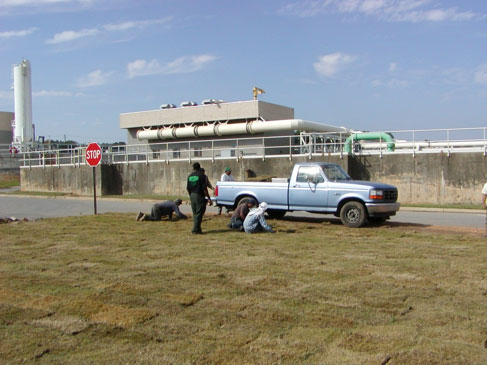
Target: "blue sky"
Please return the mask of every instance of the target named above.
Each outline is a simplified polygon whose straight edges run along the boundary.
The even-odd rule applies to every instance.
[[[32,69],[33,117],[37,134],[56,139],[107,142],[126,140],[125,131],[119,128],[119,113],[156,109],[160,104],[212,98],[234,101],[251,99],[253,85],[267,91],[258,98],[268,102],[294,107],[296,117],[361,130],[391,130],[475,127],[487,126],[487,1],[409,0],[303,0],[299,1],[255,0],[172,1],[86,0],[0,0],[0,111],[13,111],[12,66],[25,58],[30,60]]]

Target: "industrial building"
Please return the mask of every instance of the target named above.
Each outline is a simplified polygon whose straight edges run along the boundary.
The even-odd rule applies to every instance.
[[[12,122],[14,119],[14,113],[12,112],[6,112],[0,111],[0,145],[10,145],[12,142],[13,137],[12,128]]]
[[[345,128],[318,123],[295,118],[293,108],[256,100],[233,102],[223,102],[208,98],[201,106],[193,102],[183,102],[179,108],[172,104],[163,104],[160,109],[140,112],[126,113],[120,115],[120,127],[127,130],[127,145],[148,145],[155,154],[164,151],[176,154],[191,141],[191,149],[194,157],[204,157],[211,148],[213,154],[217,148],[217,157],[229,157],[234,156],[236,146],[235,139],[239,138],[239,149],[245,148],[247,155],[254,153],[259,154],[264,149],[270,151],[269,147],[275,146],[278,152],[287,153],[285,146],[290,146],[286,139],[274,138],[267,139],[251,138],[247,139],[243,137],[254,137],[287,136],[303,131],[311,132],[332,133],[346,132]]]

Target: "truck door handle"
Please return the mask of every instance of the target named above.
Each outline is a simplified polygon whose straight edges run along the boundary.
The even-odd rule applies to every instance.
[[[333,195],[340,195],[342,194],[338,192],[334,192],[336,193],[333,193]]]

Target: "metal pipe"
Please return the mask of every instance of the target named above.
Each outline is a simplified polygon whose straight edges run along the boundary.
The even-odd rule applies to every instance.
[[[337,127],[314,122],[307,121],[300,119],[291,119],[287,120],[265,121],[255,121],[243,123],[237,123],[219,124],[204,126],[178,127],[180,128],[167,127],[159,129],[145,129],[137,131],[137,140],[164,139],[172,139],[217,136],[241,134],[255,134],[276,131],[282,131],[303,130],[323,132],[343,132],[347,130],[343,127]]]
[[[380,141],[385,140],[387,143],[387,149],[390,151],[394,151],[395,145],[393,137],[392,138],[390,134],[386,133],[378,132],[380,133],[353,133],[346,139],[344,148],[346,152],[350,153],[352,150],[352,145],[354,140],[378,140]]]

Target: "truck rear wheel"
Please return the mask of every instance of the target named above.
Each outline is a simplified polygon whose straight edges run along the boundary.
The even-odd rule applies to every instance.
[[[246,204],[250,199],[254,199],[255,200],[253,197],[249,196],[245,196],[241,197],[238,201],[238,202],[236,206],[237,207],[242,204]]]
[[[272,219],[277,219],[281,218],[285,216],[286,212],[285,210],[272,209],[268,209],[267,212],[268,216]]]
[[[360,227],[365,224],[367,216],[365,207],[362,203],[355,201],[350,201],[343,206],[340,212],[340,217],[343,224],[348,227],[355,228]]]

